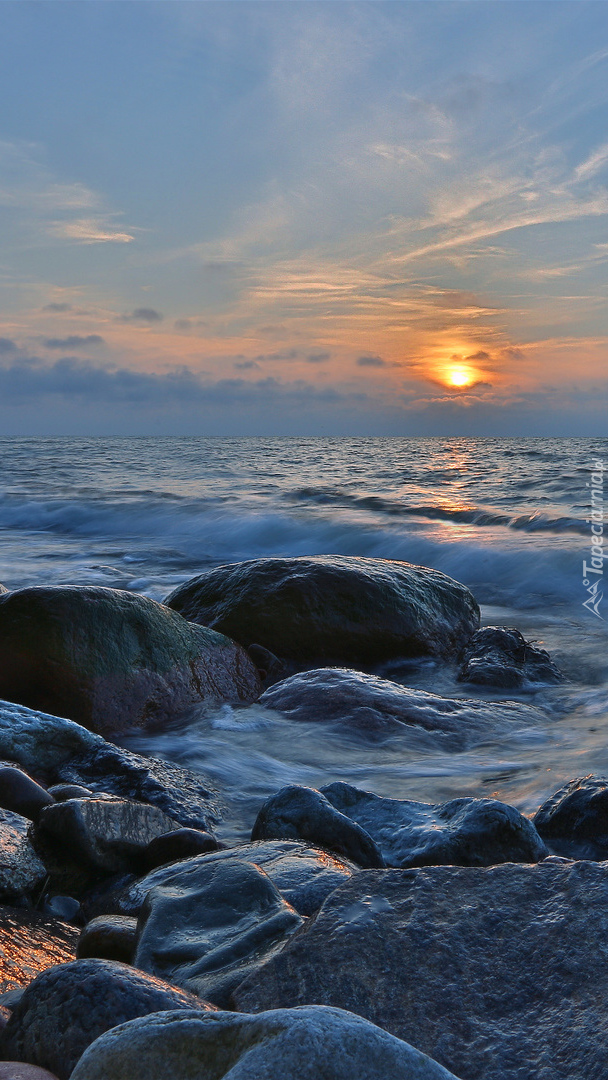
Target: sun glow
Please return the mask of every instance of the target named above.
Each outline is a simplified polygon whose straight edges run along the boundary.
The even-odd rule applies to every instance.
[[[451,366],[445,370],[444,381],[450,386],[456,388],[465,388],[472,385],[476,381],[477,375],[471,368],[459,365],[457,366]]]

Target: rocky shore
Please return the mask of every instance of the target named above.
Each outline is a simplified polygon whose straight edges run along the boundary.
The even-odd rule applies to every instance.
[[[547,721],[542,711],[502,694],[563,678],[548,655],[508,627],[479,627],[479,609],[469,589],[436,571],[385,560],[327,557],[258,560],[215,568],[175,590],[163,604],[120,590],[71,586],[0,592],[0,1080],[263,1080],[313,1080],[605,1080],[608,1031],[604,993],[608,936],[608,779],[575,777],[529,817],[497,799],[457,798],[441,804],[385,797],[339,781],[317,789],[287,783],[259,806],[249,842],[227,849],[214,835],[224,812],[222,793],[197,772],[125,750],[118,742],[133,729],[164,731],[202,702],[260,703],[296,726],[303,721],[354,734],[370,747],[397,729],[414,743],[431,730],[450,753],[481,744],[494,731]],[[384,661],[429,656],[456,665],[463,688],[490,688],[493,699],[443,697],[379,677],[376,667]]]

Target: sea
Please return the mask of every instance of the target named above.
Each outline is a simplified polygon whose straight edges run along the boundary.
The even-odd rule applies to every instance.
[[[312,724],[296,724],[259,706],[210,706],[191,713],[165,733],[127,735],[123,743],[139,753],[169,759],[201,773],[222,794],[225,810],[219,835],[227,843],[246,841],[262,801],[286,783],[320,787],[338,779],[387,797],[438,802],[461,796],[500,798],[529,815],[563,783],[591,773],[608,777],[608,595],[604,596],[604,561],[596,555],[603,533],[608,482],[608,439],[564,438],[295,438],[143,437],[95,438],[0,439],[0,582],[10,589],[43,584],[100,585],[135,591],[161,601],[180,583],[217,565],[260,557],[332,554],[399,560],[434,568],[469,586],[481,606],[483,625],[513,626],[549,653],[566,678],[559,686],[532,686],[521,692],[484,692],[458,683],[456,666],[429,660],[387,666],[376,673],[407,685],[446,696],[517,700],[538,706],[538,720],[459,754],[446,752],[429,736],[412,744],[406,733],[371,743]]]

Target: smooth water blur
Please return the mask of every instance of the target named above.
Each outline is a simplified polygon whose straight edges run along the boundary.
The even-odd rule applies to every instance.
[[[417,438],[136,438],[130,439],[0,440],[0,581],[10,589],[35,584],[99,584],[132,589],[161,600],[178,583],[216,564],[270,555],[345,554],[404,560],[437,568],[470,586],[482,606],[484,621],[519,627],[526,636],[542,642],[571,680],[567,686],[520,695],[546,711],[547,723],[464,755],[445,755],[434,747],[392,742],[371,747],[309,727],[295,727],[254,707],[199,717],[178,732],[135,740],[141,749],[187,762],[212,776],[230,800],[229,834],[244,835],[262,798],[286,782],[322,784],[341,778],[383,794],[436,800],[463,794],[495,794],[529,811],[564,779],[608,769],[608,676],[606,621],[583,609],[582,561],[589,553],[589,484],[595,458],[608,462],[608,440],[567,439]],[[392,666],[384,675],[437,693],[464,693],[449,667],[425,663],[416,668]]]

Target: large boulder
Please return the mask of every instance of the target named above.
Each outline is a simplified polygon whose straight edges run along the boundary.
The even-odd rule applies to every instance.
[[[38,778],[42,775],[49,784],[59,781],[86,786],[92,792],[110,794],[156,806],[174,820],[185,826],[206,829],[217,823],[221,810],[217,795],[207,784],[201,775],[165,761],[141,756],[114,745],[72,721],[43,713],[13,703],[0,701],[0,755],[16,762]]]
[[[454,1076],[418,1050],[352,1014],[342,1010],[314,1007],[272,1011],[256,1016],[246,1016],[223,1012],[196,1015],[165,1013],[132,1021],[101,1037],[89,1047],[75,1068],[71,1080],[194,1080],[368,1080],[455,1080]]]
[[[442,804],[433,804],[385,798],[340,781],[322,788],[322,793],[335,808],[361,826],[375,841],[387,866],[401,868],[429,865],[489,866],[502,862],[536,862],[548,856],[547,849],[533,824],[513,807],[493,799],[461,798]]]
[[[247,646],[254,642],[282,658],[304,665],[316,662],[355,664],[369,666],[392,657],[421,655],[454,656],[479,626],[479,608],[468,588],[435,570],[390,560],[328,555],[296,558],[267,558],[220,566],[184,583],[170,594],[165,602],[188,619],[220,631]]]
[[[309,723],[318,722],[369,739],[403,736],[410,746],[428,748],[430,742],[442,751],[461,751],[486,740],[490,736],[546,723],[546,715],[533,706],[511,701],[490,702],[445,697],[400,685],[386,679],[345,668],[321,668],[295,674],[267,689],[260,698],[260,704],[267,708],[279,711],[290,720]]]
[[[608,860],[608,778],[591,775],[570,781],[543,803],[533,818],[535,827],[554,853],[577,859]]]
[[[0,807],[23,816],[33,821],[37,820],[41,810],[45,807],[54,803],[54,797],[21,769],[12,764],[0,761]]]
[[[0,908],[0,993],[5,993],[25,986],[44,970],[53,966],[75,960],[79,930],[56,918],[49,917],[32,910],[4,906]]]
[[[137,967],[166,979],[222,1007],[228,1006],[231,991],[249,974],[282,947],[290,936],[304,921],[283,898],[266,874],[252,863],[237,861],[207,861],[203,858],[188,860],[190,864],[165,885],[157,885],[149,891],[139,916],[139,937],[134,962]]]
[[[303,840],[348,858],[361,867],[383,867],[384,861],[376,843],[365,829],[335,808],[325,796],[315,789],[297,785],[288,785],[272,796],[261,807],[253,827],[251,837],[252,841],[280,839]]]
[[[44,972],[29,985],[14,1009],[2,1036],[1,1048],[4,1059],[23,1061],[48,1069],[62,1080],[68,1080],[74,1067],[86,1048],[100,1035],[122,1023],[133,1018],[167,1010],[210,1010],[212,1006],[177,988],[119,962],[99,959],[84,959],[54,967]]]
[[[179,885],[182,874],[196,876],[199,867],[207,866],[213,862],[250,862],[263,869],[285,900],[301,915],[308,916],[317,911],[329,893],[349,879],[358,868],[352,862],[301,842],[285,840],[270,840],[246,844],[158,867],[143,877],[118,883],[116,887],[93,897],[87,905],[87,914],[92,918],[97,915],[114,913],[120,916],[133,916],[139,913],[150,890],[158,885],[169,886],[175,879]]]
[[[0,596],[0,695],[15,702],[69,718],[100,734],[118,733],[132,728],[161,725],[207,698],[234,701],[254,701],[262,688],[256,667],[241,646],[210,629],[193,626],[163,605],[137,594],[101,587],[29,587]]]
[[[477,631],[466,645],[462,658],[462,666],[459,676],[461,682],[509,689],[525,687],[539,683],[560,683],[564,677],[551,660],[549,654],[524,638],[520,631],[514,628],[488,626]]]
[[[608,864],[550,859],[536,865],[504,864],[490,868],[431,867],[411,870],[362,871],[330,895],[316,917],[277,955],[233,992],[238,1011],[255,1012],[317,1003],[350,1010],[414,1045],[465,1080],[550,1080],[604,1080],[608,1050],[608,968],[604,960],[608,928]]]

